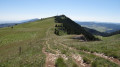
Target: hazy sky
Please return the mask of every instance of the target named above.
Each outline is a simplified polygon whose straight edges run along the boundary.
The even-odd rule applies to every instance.
[[[120,0],[0,0],[0,21],[4,20],[8,21],[6,20],[22,20],[26,19],[39,18],[53,16],[59,14],[57,15],[61,14],[64,14],[74,20],[85,21],[95,21],[112,22],[120,22]]]

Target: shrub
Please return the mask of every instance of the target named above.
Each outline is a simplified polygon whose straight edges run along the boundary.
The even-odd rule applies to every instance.
[[[79,66],[75,63],[73,63],[72,67],[77,67]]]
[[[67,66],[64,61],[63,58],[60,57],[56,60],[55,67],[67,67]]]
[[[91,60],[89,58],[85,57],[83,57],[84,64],[85,63],[90,64],[91,62]]]

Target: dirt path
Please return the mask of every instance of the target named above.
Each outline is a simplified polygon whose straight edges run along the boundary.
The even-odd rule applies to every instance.
[[[46,45],[46,48],[45,46],[43,47],[42,51],[46,56],[46,58],[45,67],[55,67],[55,63],[56,59],[60,56],[61,57],[65,60],[69,59],[65,56],[67,55],[61,54],[61,52],[60,51],[52,49],[50,46],[50,44],[48,43],[50,39],[52,39],[50,36],[50,28],[49,28],[46,33],[46,39],[44,43],[44,45]],[[48,49],[50,50],[54,52],[55,52],[55,54],[51,53],[45,51],[47,46]],[[52,43],[52,45],[53,45],[53,44]]]
[[[59,54],[59,52],[55,50],[54,50],[51,48],[49,42],[48,44],[49,40],[49,38],[46,42],[46,44],[48,48],[49,49],[57,54]]]
[[[120,60],[112,57],[107,56],[102,53],[101,54],[99,53],[95,53],[97,52],[92,53],[87,51],[84,51],[80,50],[80,51],[91,54],[101,57],[110,61],[114,63],[119,65],[120,67]],[[77,49],[70,47],[69,48],[73,50],[77,50]],[[63,44],[61,44],[65,47],[69,47],[67,46]]]
[[[75,61],[79,67],[91,67],[91,66],[83,62],[83,60],[81,56],[76,54],[73,54],[72,57]]]
[[[51,43],[50,45],[48,42],[51,40],[49,39],[53,39],[54,44],[51,44],[53,45],[58,46],[56,45],[61,45],[66,48],[68,48],[72,51],[78,52],[79,51],[80,51],[91,54],[101,57],[110,61],[119,65],[120,65],[120,60],[117,59],[112,57],[105,56],[105,55],[101,53],[102,54],[98,53],[94,52],[94,53],[89,52],[80,50],[75,49],[77,48],[70,47],[66,45],[60,41],[59,43],[57,39],[58,38],[53,37],[55,38],[51,38],[50,35],[50,29],[48,29],[48,31],[46,33],[46,37],[49,37],[47,38],[46,39],[45,44],[47,48],[48,46],[48,49],[56,53],[54,54],[46,52],[45,51],[46,48],[44,47],[42,51],[43,51],[43,52],[46,56],[46,63],[45,67],[55,67],[55,63],[56,59],[60,56],[65,60],[69,59],[68,58],[65,54],[60,54],[62,53],[58,50],[55,50],[50,47]],[[71,57],[73,58],[78,65],[80,67],[90,67],[90,65],[85,63],[84,62],[81,56],[77,53],[70,52]]]
[[[49,45],[50,45],[48,42],[50,38],[49,37],[50,29],[52,28],[49,28],[46,32],[46,38],[44,43],[44,47],[43,47],[42,51],[46,56],[46,58],[45,67],[55,67],[55,60],[57,59],[58,55],[47,52],[46,51],[46,47],[49,47],[47,48],[53,51],[55,50],[53,50],[51,49]],[[46,45],[46,46],[45,47],[45,45]]]
[[[45,67],[55,67],[55,61],[58,57],[58,55],[46,52],[45,49],[46,51],[46,47],[44,46],[42,50],[42,51],[46,56],[46,58]],[[52,50],[49,46],[48,42],[49,40],[48,38],[45,42],[46,46],[51,50]]]
[[[52,49],[50,45],[52,45],[48,43],[51,39],[53,40],[54,44],[51,44],[56,46],[59,45],[61,45],[66,48],[68,48],[72,51],[78,52],[79,51],[80,51],[91,54],[101,57],[110,61],[119,65],[120,65],[120,60],[117,59],[112,57],[105,56],[105,55],[101,53],[102,54],[94,52],[95,53],[93,53],[81,50],[77,50],[76,48],[70,47],[61,42],[60,40],[60,43],[58,39],[57,41],[57,38],[53,36],[54,37],[50,37],[50,29],[48,29],[48,31],[46,33],[46,37],[48,37],[45,42],[46,46],[47,48],[48,46],[48,49],[56,53],[54,54],[46,52],[45,51],[45,47],[43,48],[43,52],[46,56],[46,65],[44,66],[49,67],[55,67],[55,63],[56,59],[60,56],[65,60],[69,59],[68,58],[65,54],[60,54],[62,53],[58,50],[56,50]],[[82,58],[78,53],[70,52],[71,57],[73,58],[78,65],[80,67],[92,67],[88,64],[84,63],[83,59]]]
[[[79,67],[92,67],[88,64],[84,63],[82,57],[78,54],[74,53],[76,54],[71,53],[72,58],[73,58]],[[71,49],[69,50],[73,50],[77,52],[76,50],[63,44],[64,43],[58,43],[61,45],[65,47]]]
[[[110,61],[119,65],[120,67],[120,60],[112,57],[106,56],[105,54],[101,53],[95,53],[97,52],[92,53],[87,51],[83,51],[83,52],[95,55],[101,57]]]
[[[58,57],[62,57],[64,60],[68,60],[68,57],[64,54],[62,54],[59,50],[55,50],[51,48],[49,43],[48,43],[50,39],[53,39],[51,38],[47,38],[45,42],[45,43],[49,50],[50,50],[56,53],[57,54],[53,54],[51,53],[45,52],[45,48],[43,48],[43,53],[47,54],[46,55],[46,67],[55,67],[55,61]],[[80,55],[73,54],[72,52],[71,56],[72,54],[71,58],[73,58],[78,66],[81,67],[89,67],[91,66],[86,66],[85,62],[84,64],[82,58]],[[54,36],[53,40],[54,44],[51,44],[56,46],[61,44],[62,43],[57,43],[56,40],[57,40]],[[50,35],[49,29],[46,33],[46,36],[50,36],[49,33]],[[64,47],[66,47],[65,45]]]
[[[45,67],[55,67],[55,60],[56,60],[58,56],[54,54],[46,52],[45,53],[45,49],[46,51],[45,46],[42,50],[42,51],[46,56],[46,60]]]

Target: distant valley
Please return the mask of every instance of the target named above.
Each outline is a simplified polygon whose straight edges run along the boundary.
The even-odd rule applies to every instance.
[[[102,32],[109,33],[114,32],[118,30],[120,30],[120,23],[107,23],[103,22],[105,23],[93,22],[84,22],[76,21],[77,23],[84,27],[91,28],[89,29],[94,29],[100,32]]]

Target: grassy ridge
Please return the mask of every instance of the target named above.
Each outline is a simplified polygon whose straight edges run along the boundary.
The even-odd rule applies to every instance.
[[[44,20],[28,23],[22,24],[15,26],[14,26],[13,30],[11,27],[5,28],[0,28],[0,45],[11,43],[19,41],[28,39],[32,38],[36,38],[36,36],[39,37],[37,36],[42,37],[46,36],[43,34],[39,34],[41,33],[45,33],[46,30],[45,29],[51,25],[49,25],[51,21],[50,19],[46,20],[44,22]]]
[[[26,23],[14,26],[13,28],[9,27],[4,28],[0,28],[0,67],[20,67],[24,66],[29,67],[43,67],[45,62],[45,56],[42,52],[42,49],[43,45],[42,45],[44,41],[43,38],[45,38],[47,29],[51,27],[54,27],[54,18],[49,18],[47,19],[39,20],[34,22]]]
[[[51,18],[44,19],[33,22],[13,26],[13,28],[9,27],[4,28],[0,28],[0,67],[44,67],[45,65],[45,60],[46,56],[45,55],[42,51],[43,46],[47,47],[46,48],[46,51],[50,53],[56,54],[57,51],[60,51],[60,53],[65,55],[68,59],[68,60],[63,59],[65,58],[58,58],[56,61],[56,63],[57,67],[78,67],[78,65],[72,57],[72,54],[76,54],[81,55],[82,59],[83,57],[84,62],[89,64],[93,67],[117,67],[117,65],[105,59],[95,56],[91,54],[86,54],[88,53],[81,52],[74,50],[69,49],[69,47],[74,47],[75,48],[79,50],[84,50],[94,52],[99,52],[104,53],[110,56],[116,56],[116,58],[119,58],[120,56],[120,44],[119,39],[120,35],[118,35],[110,37],[103,37],[105,38],[99,37],[104,41],[95,41],[85,42],[81,42],[77,40],[69,39],[73,36],[72,35],[68,35],[58,36],[54,34],[55,28],[54,26],[57,24],[58,26],[58,23],[55,23],[55,18],[51,17]],[[49,44],[45,44],[46,41]],[[65,45],[68,46],[68,47],[63,46]],[[63,34],[62,32],[61,34]]]

